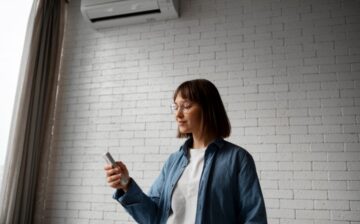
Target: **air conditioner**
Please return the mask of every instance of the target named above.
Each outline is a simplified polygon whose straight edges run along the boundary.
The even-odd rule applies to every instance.
[[[89,21],[92,27],[96,29],[104,28],[108,27],[126,25],[139,23],[143,23],[151,21],[164,20],[176,18],[179,16],[179,0],[81,0],[81,12],[85,20]]]

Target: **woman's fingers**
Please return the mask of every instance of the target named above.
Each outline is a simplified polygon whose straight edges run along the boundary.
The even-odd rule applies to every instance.
[[[126,178],[129,174],[127,168],[124,163],[123,163],[120,161],[118,161],[117,164],[121,170],[121,173],[125,174]]]
[[[119,174],[115,174],[115,175],[108,176],[107,178],[107,182],[110,183],[118,181],[120,179],[120,175]]]
[[[121,188],[121,174],[114,174],[116,175],[108,176],[107,179],[108,185],[114,188]]]
[[[118,161],[116,167],[111,166],[113,165],[106,164],[104,167],[104,169],[106,174],[108,185],[112,187],[117,189],[125,187],[124,185],[123,187],[121,183],[122,177],[129,179],[129,174],[126,166],[120,161]]]
[[[120,168],[116,167],[114,168],[112,168],[105,171],[106,173],[106,175],[107,177],[120,173]]]
[[[105,169],[106,171],[112,169],[113,168],[112,165],[108,164],[107,163],[104,167],[104,171]]]

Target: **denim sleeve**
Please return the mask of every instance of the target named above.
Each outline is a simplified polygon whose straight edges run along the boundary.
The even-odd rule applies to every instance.
[[[125,209],[137,222],[142,224],[145,223],[157,223],[159,219],[159,215],[161,215],[159,211],[159,203],[163,186],[164,186],[164,167],[159,176],[151,187],[148,196],[144,193],[136,182],[132,178],[127,193],[122,190],[118,190],[113,194],[113,198],[119,202]]]
[[[247,224],[253,223],[260,224],[267,224],[267,218],[265,204],[260,185],[256,171],[254,160],[250,154],[246,153],[241,163],[241,167],[238,178],[240,199],[240,214],[242,221],[242,223]]]

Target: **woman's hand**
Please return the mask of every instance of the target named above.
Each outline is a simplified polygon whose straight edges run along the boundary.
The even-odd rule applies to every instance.
[[[122,163],[122,162],[118,161],[116,162],[117,166],[113,167],[112,165],[108,164],[104,166],[104,169],[106,173],[108,185],[113,188],[117,189],[121,189],[125,191],[125,193],[128,189],[130,177],[129,178],[129,173],[126,166]]]

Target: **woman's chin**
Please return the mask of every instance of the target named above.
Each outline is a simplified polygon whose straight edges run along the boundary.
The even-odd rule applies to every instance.
[[[186,134],[190,132],[184,128],[179,127],[178,129],[181,134]]]

